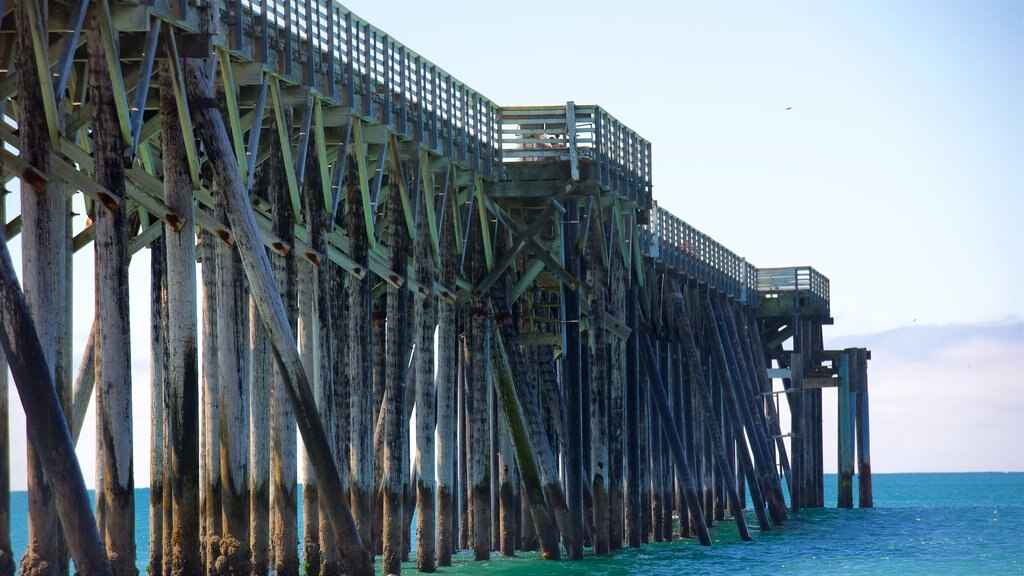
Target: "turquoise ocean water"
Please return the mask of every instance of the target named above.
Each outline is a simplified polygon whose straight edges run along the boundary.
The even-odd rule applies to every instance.
[[[674,576],[680,574],[1024,574],[1024,473],[962,473],[954,474],[878,474],[874,475],[875,509],[840,510],[833,508],[803,511],[781,527],[762,533],[753,531],[753,542],[741,542],[731,521],[716,524],[712,532],[714,546],[704,549],[691,540],[647,545],[638,550],[626,550],[606,558],[586,557],[582,562],[544,562],[533,553],[514,558],[495,557],[491,562],[475,563],[466,551],[455,556],[456,566],[439,572],[445,574],[525,575],[529,574],[576,575],[632,574]],[[148,557],[148,489],[139,489],[136,496],[139,569],[144,573]],[[12,528],[15,556],[19,559],[26,546],[26,493],[12,493]],[[826,476],[826,503],[835,504],[835,475]],[[747,514],[748,525],[757,526],[752,512]],[[412,574],[416,568],[410,563],[405,570]]]

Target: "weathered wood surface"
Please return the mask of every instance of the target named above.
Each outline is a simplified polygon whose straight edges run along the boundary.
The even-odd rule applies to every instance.
[[[631,280],[626,299],[626,320],[631,333],[626,342],[625,359],[624,423],[625,445],[624,528],[627,545],[632,548],[640,547],[643,530],[641,510],[642,506],[641,494],[642,486],[641,478],[642,460],[640,435],[642,430],[640,421],[641,411],[638,316],[638,292],[635,281]]]
[[[626,345],[624,339],[612,337],[609,346],[610,363],[609,367],[608,434],[609,464],[608,469],[609,505],[609,548],[613,551],[623,548],[624,528],[624,503],[623,499],[624,477],[624,392],[626,384]],[[627,272],[625,265],[619,255],[612,253],[610,257],[609,286],[609,311],[616,319],[625,319]]]
[[[250,509],[249,474],[249,411],[248,308],[241,261],[238,252],[224,242],[216,242],[217,289],[219,302],[217,324],[218,379],[219,407],[217,436],[219,445],[220,505],[221,511],[218,549],[207,552],[214,558],[214,566],[219,573],[246,574],[251,570],[251,560],[249,527]],[[217,198],[217,216],[221,217],[226,212],[222,196]]]
[[[324,418],[323,406],[320,399],[323,394],[322,385],[316,378],[317,346],[315,332],[314,303],[317,296],[315,283],[319,272],[311,262],[300,260],[296,261],[297,333],[299,350],[306,373],[312,376],[311,382],[314,398],[328,438],[333,439],[332,423]],[[303,541],[301,545],[304,566],[311,576],[318,576],[321,566],[319,488],[311,463],[304,445],[300,445],[299,456],[299,466],[302,470],[303,485],[302,494],[302,511]],[[308,223],[308,208],[304,207],[304,211]]]
[[[271,480],[270,495],[271,517],[270,540],[272,564],[274,570],[283,576],[298,575],[300,569],[297,542],[297,497],[296,409],[289,397],[289,367],[282,362],[278,346],[294,350],[297,362],[301,364],[302,360],[296,347],[297,312],[296,261],[294,251],[283,254],[275,253],[270,257],[276,290],[271,291],[270,298],[277,297],[268,304],[272,309],[280,301],[281,309],[276,312],[283,316],[279,336],[283,341],[276,343],[272,341],[273,329],[267,323],[266,302],[260,302],[261,294],[253,291],[275,359],[272,363],[271,398]],[[283,177],[285,169],[282,150],[291,143],[278,140],[271,150],[268,167],[273,171],[269,188],[273,231],[286,245],[294,242],[294,221],[297,215],[293,213],[287,185]]]
[[[590,465],[588,473],[592,495],[593,549],[595,555],[601,556],[609,554],[609,451],[608,406],[610,393],[609,356],[605,318],[607,310],[608,275],[603,262],[603,221],[598,197],[593,211],[589,216],[590,228],[586,258],[586,282],[589,297],[588,362],[590,390],[589,398],[590,444]]]
[[[532,426],[536,419],[536,406],[531,407],[529,400],[521,401],[528,386],[521,385],[517,387],[513,365],[508,356],[505,336],[499,331],[494,345],[497,368],[496,390],[503,418],[503,423],[507,429],[521,474],[524,486],[524,498],[529,504],[530,515],[545,559],[558,560],[561,556],[558,539],[558,529],[551,508],[560,507],[565,515],[564,494],[560,504],[551,497],[561,492],[561,487],[547,484],[542,469],[553,464],[553,456],[547,455],[552,461],[544,462],[546,449],[550,454],[550,448],[545,448],[542,443],[546,441],[541,434],[534,433]],[[499,313],[499,327],[505,322]],[[552,505],[547,503],[552,498]]]
[[[757,473],[771,519],[774,524],[782,524],[787,518],[786,507],[779,479],[773,462],[768,454],[768,446],[765,427],[759,419],[760,411],[749,402],[742,381],[743,376],[738,369],[732,352],[734,348],[719,299],[706,294],[703,299],[705,314],[715,325],[711,327],[713,356],[724,379],[725,393],[730,401],[734,402],[743,421]]]
[[[355,576],[372,573],[370,557],[364,550],[347,504],[340,493],[340,480],[323,427],[317,415],[308,380],[303,369],[279,295],[274,290],[269,263],[257,230],[256,223],[243,186],[222,119],[215,111],[208,108],[195,111],[198,133],[207,146],[206,151],[214,171],[214,180],[224,192],[227,201],[229,219],[250,287],[265,323],[273,351],[286,378],[288,398],[296,408],[296,419],[304,441],[309,448],[329,513],[342,553],[343,570]],[[190,100],[211,101],[213,94],[205,70],[198,62],[185,62],[186,86]]]
[[[403,473],[403,443],[408,442],[408,419],[406,415],[406,376],[408,353],[406,334],[409,324],[407,301],[409,294],[407,288],[389,285],[387,303],[387,339],[385,397],[383,408],[384,422],[383,479],[383,569],[385,574],[400,574],[403,543],[404,505],[403,498],[406,479]],[[398,182],[392,181],[389,186],[387,235],[391,269],[404,269],[408,260],[407,248],[410,243],[404,220]],[[391,174],[393,178],[402,176]]]
[[[669,440],[668,445],[677,471],[683,480],[688,507],[692,510],[697,510],[695,521],[698,540],[702,546],[710,546],[711,542],[705,521],[701,514],[696,491],[679,435],[671,418],[667,394],[657,364],[653,348],[648,336],[644,334],[641,339],[648,381],[651,385],[651,392],[655,399],[653,403],[658,413],[659,421]]]
[[[150,413],[151,450],[150,463],[150,576],[164,576],[163,524],[166,468],[168,467],[166,447],[167,410],[166,401],[168,375],[167,328],[168,323],[166,301],[167,291],[165,238],[161,230],[161,234],[151,245],[150,255],[151,273],[151,303],[150,310],[152,322],[151,332]],[[88,343],[85,354],[90,355]],[[95,336],[91,332],[90,341]]]
[[[496,382],[499,402],[516,456],[525,489],[524,495],[530,506],[532,522],[536,530],[543,556],[548,559],[558,559],[562,556],[558,545],[559,527],[564,535],[570,528],[566,498],[558,477],[557,460],[547,435],[538,401],[538,391],[520,345],[512,311],[507,297],[508,281],[492,284],[490,292],[496,320],[495,332],[497,339],[495,343],[498,382]]]
[[[98,323],[95,366],[96,376],[97,419],[101,421],[97,437],[103,444],[98,467],[102,467],[104,484],[97,487],[97,498],[103,498],[105,549],[115,575],[135,575],[135,514],[132,421],[131,352],[128,311],[128,232],[126,208],[123,202],[113,210],[96,210],[95,271],[95,306]],[[122,160],[123,148],[106,59],[96,20],[89,34],[89,67],[90,83],[89,98],[93,103],[93,142],[97,182],[121,200],[125,193],[125,178]]]
[[[219,536],[222,531],[221,521],[222,509],[221,468],[219,433],[221,414],[219,329],[221,292],[219,279],[222,263],[218,254],[223,247],[218,247],[213,235],[205,231],[201,233],[200,257],[204,263],[202,274],[202,332],[203,337],[201,382],[202,386],[200,457],[200,501],[201,513],[200,526],[204,568],[208,576],[214,576]],[[222,207],[219,218],[224,218]]]
[[[36,327],[50,382],[55,386],[58,397],[62,397],[65,383],[60,381],[56,372],[57,339],[65,303],[66,264],[65,260],[67,219],[63,188],[53,181],[29,181],[29,185],[21,187],[21,213],[24,231],[22,235],[22,260],[26,301]],[[54,144],[51,140],[41,86],[49,79],[41,76],[33,55],[34,19],[42,31],[47,30],[48,3],[19,2],[15,7],[16,46],[15,67],[19,72],[17,79],[19,110],[19,128],[22,134],[21,159],[47,179],[51,173],[51,151]],[[28,525],[29,547],[19,565],[28,573],[56,571],[61,561],[58,549],[60,527],[40,460],[43,456],[37,453],[31,441],[27,448],[27,480],[29,519]]]
[[[491,311],[487,301],[480,298],[472,298],[469,304],[469,315],[465,340],[467,395],[465,408],[468,415],[467,431],[469,443],[468,487],[470,491],[471,543],[476,561],[490,559],[491,537],[490,483],[491,479],[489,444],[488,405],[488,390],[491,385]],[[474,284],[478,283],[486,273],[480,226],[472,227],[469,261],[469,274]]]
[[[566,440],[565,467],[568,516],[566,523],[559,522],[569,559],[574,560],[583,558],[584,507],[583,503],[583,433],[580,318],[579,295],[564,284],[562,288],[564,348],[562,363],[562,386],[566,401]],[[578,248],[579,228],[579,218],[578,199],[570,196],[566,201],[566,208],[562,232],[563,266],[568,273],[574,276],[579,276]]]
[[[0,576],[13,576],[15,569],[15,562],[12,548],[11,539],[10,478],[10,449],[9,386],[7,360],[3,347],[0,347]],[[0,189],[0,222],[6,223],[6,189]],[[0,238],[4,231],[0,228]]]
[[[870,442],[870,420],[867,366],[868,352],[863,349],[858,349],[857,362],[860,377],[856,400],[855,416],[856,420],[857,467],[858,481],[858,506],[862,508],[873,508],[873,495],[871,471]]]
[[[349,279],[347,328],[348,346],[348,370],[350,389],[350,414],[351,446],[349,456],[351,471],[351,498],[353,517],[367,554],[372,554],[373,466],[373,444],[374,410],[372,376],[373,368],[373,351],[371,337],[371,322],[372,282],[369,277],[359,278],[353,276]],[[362,196],[358,185],[351,185],[348,189],[349,220],[351,242],[350,247],[352,260],[365,271],[369,265],[367,230],[363,218]]]
[[[43,469],[53,488],[53,502],[62,526],[66,528],[67,543],[78,572],[84,576],[113,575],[93,514],[64,413],[55,389],[46,359],[29,313],[25,297],[18,283],[6,242],[0,232],[0,341],[8,362],[25,413],[29,443],[35,447]]]
[[[685,307],[682,294],[674,290],[668,301],[670,313],[676,318],[680,328],[680,336],[689,361],[695,368],[693,372],[695,376],[694,381],[706,417],[706,422],[717,464],[724,474],[726,493],[732,513],[741,537],[746,541],[750,538],[743,515],[735,483],[735,474],[726,450],[721,430],[716,420],[717,413],[711,403],[711,393],[702,377],[700,356],[693,341],[691,323]],[[741,431],[735,429],[735,423],[734,428],[738,435]],[[762,527],[768,527],[762,523]]]
[[[251,296],[248,301],[248,310],[250,329],[250,379],[249,383],[250,407],[250,542],[253,573],[264,574],[269,570],[270,546],[269,538],[270,522],[269,494],[270,490],[270,430],[271,356],[263,325]]]
[[[450,566],[455,540],[452,528],[456,518],[455,469],[457,465],[456,424],[458,417],[456,398],[459,338],[457,322],[457,312],[454,306],[446,302],[437,301],[437,324],[438,338],[436,384],[437,409],[436,413],[438,442],[436,454],[437,466],[437,538],[436,543],[437,565],[443,567]],[[439,246],[441,246],[439,280],[444,286],[453,286],[455,281],[455,261],[454,230],[453,217],[445,215]]]
[[[416,471],[417,565],[420,572],[434,572],[437,562],[435,543],[435,445],[434,438],[437,419],[437,398],[434,374],[434,334],[437,321],[437,298],[430,292],[423,291],[415,296],[413,302],[415,313],[415,360],[416,446]],[[434,286],[434,256],[431,244],[431,224],[428,218],[427,203],[434,203],[433,185],[430,181],[422,183],[417,214],[414,256],[415,277],[420,286]]]

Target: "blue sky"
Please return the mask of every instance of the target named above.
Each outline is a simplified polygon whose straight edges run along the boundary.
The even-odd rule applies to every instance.
[[[1024,2],[663,2],[434,0],[430,2],[353,0],[344,5],[500,105],[556,104],[571,100],[603,107],[652,143],[654,194],[661,205],[760,267],[812,264],[831,279],[834,325],[825,329],[828,347],[869,346],[873,351],[871,370],[875,471],[1024,470],[1024,260]],[[132,318],[137,486],[148,484],[148,250],[132,262]],[[92,311],[92,250],[76,254],[75,357],[82,353]],[[834,470],[834,397],[826,396],[826,470]],[[93,484],[91,415],[79,445],[87,482]],[[14,395],[12,443],[24,446],[23,418]],[[11,454],[14,489],[23,488],[23,450]],[[18,212],[16,199],[9,196],[8,217]]]

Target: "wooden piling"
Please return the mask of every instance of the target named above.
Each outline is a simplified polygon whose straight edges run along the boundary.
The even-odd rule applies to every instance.
[[[91,510],[82,474],[76,456],[64,412],[52,381],[49,365],[32,321],[24,293],[19,286],[4,234],[0,231],[0,344],[4,351],[25,413],[29,443],[34,446],[42,467],[53,488],[53,500],[61,525],[65,527],[68,546],[78,572],[84,576],[114,576]]]
[[[491,311],[486,300],[475,297],[470,300],[469,320],[466,330],[465,349],[467,364],[467,390],[466,409],[469,420],[468,430],[469,450],[469,487],[471,491],[472,545],[475,561],[488,560],[490,556],[491,534],[490,485],[491,479],[487,411],[491,372]],[[480,225],[473,227],[470,239],[469,277],[474,284],[482,280],[486,273]]]
[[[608,370],[609,356],[605,318],[607,310],[607,288],[608,276],[603,261],[603,224],[600,207],[600,199],[596,199],[593,213],[589,217],[591,227],[588,239],[586,278],[589,300],[589,327],[588,331],[590,388],[589,401],[590,441],[589,451],[590,455],[589,480],[591,485],[593,520],[593,547],[595,555],[602,556],[609,554],[609,449],[608,406],[610,387]]]
[[[297,472],[296,419],[295,408],[289,399],[286,369],[278,355],[277,362],[272,363],[271,398],[271,432],[270,436],[271,456],[271,473],[270,500],[271,514],[270,541],[273,568],[280,576],[298,576],[300,569],[297,546]],[[273,173],[269,188],[271,207],[272,231],[286,246],[294,243],[294,223],[296,216],[293,211],[288,189],[282,176],[285,170],[282,149],[290,145],[289,141],[279,141],[272,145],[269,159],[265,161]],[[296,347],[297,315],[296,264],[294,250],[282,255],[276,252],[270,257],[278,296],[282,304],[289,347]],[[270,326],[267,327],[268,336],[272,336]]]
[[[772,394],[772,386],[767,377],[766,368],[769,367],[764,359],[763,346],[752,312],[733,314],[730,309],[726,307],[726,314],[729,321],[735,325],[741,334],[741,339],[750,372],[754,378],[754,394],[765,395],[763,401],[754,403],[758,406],[764,408],[768,427],[768,433],[775,439],[776,451],[780,467],[788,485],[792,485],[793,481],[790,461],[781,429],[780,419]]]
[[[316,269],[309,261],[296,261],[297,329],[299,350],[305,372],[313,377],[311,381],[314,398],[318,399],[322,392],[314,372],[316,361],[315,322],[314,317],[315,283]],[[302,494],[302,508],[303,542],[300,542],[302,553],[304,571],[313,576],[319,576],[321,565],[319,491],[318,484],[304,445],[299,445],[299,466],[302,470],[303,483]],[[329,422],[325,421],[325,431],[329,437],[334,437]],[[318,400],[317,405],[319,413],[323,418],[323,408]]]
[[[252,558],[252,574],[260,576],[267,574],[270,567],[270,416],[271,390],[271,355],[265,329],[253,298],[249,296],[248,305],[250,356],[250,373],[249,386],[250,408],[249,414],[250,422],[250,543]],[[265,177],[257,176],[257,182]]]
[[[344,469],[338,464],[342,433],[337,428],[343,422],[347,437],[347,420],[342,420],[338,412],[341,403],[335,396],[345,391],[337,376],[343,369],[343,364],[336,369],[334,356],[336,347],[332,339],[343,337],[339,324],[343,321],[343,314],[336,315],[334,311],[342,294],[342,281],[336,278],[337,266],[325,257],[310,269],[313,362],[309,372],[313,377],[313,390],[317,408],[329,439],[332,460],[338,468],[344,494],[348,491],[347,461]],[[327,225],[324,185],[317,148],[321,144],[311,137],[306,155],[305,178],[303,186],[303,205],[310,247],[315,253],[328,254],[328,246],[325,232]],[[340,572],[340,560],[337,541],[325,508],[319,505],[323,498],[317,494],[317,524],[320,561],[318,566],[310,555],[306,557],[307,574],[319,573],[325,576],[337,576]],[[310,468],[307,480],[315,477],[315,471]],[[331,292],[336,281],[339,292]],[[349,397],[343,396],[346,403]]]
[[[221,414],[219,330],[221,293],[219,277],[222,264],[219,254],[222,248],[215,245],[219,242],[211,232],[202,231],[199,249],[202,264],[202,325],[203,339],[201,380],[202,384],[200,455],[200,484],[202,488],[199,498],[201,511],[200,528],[200,538],[203,564],[206,576],[215,576],[222,522],[221,464],[219,437]],[[219,218],[225,217],[222,206]]]
[[[853,480],[855,452],[854,448],[855,438],[855,403],[852,390],[857,387],[852,381],[856,379],[856,349],[846,349],[839,355],[839,374],[837,418],[838,425],[837,508],[853,508]]]
[[[636,548],[641,545],[642,524],[641,519],[641,449],[640,438],[641,430],[640,419],[641,407],[639,359],[638,304],[638,293],[635,281],[631,281],[626,300],[626,321],[631,333],[626,342],[625,359],[624,427],[625,431],[625,487],[624,510],[625,534],[628,546]]]
[[[458,339],[457,314],[454,306],[442,300],[437,300],[437,322],[438,340],[436,382],[437,428],[438,442],[436,454],[437,468],[437,565],[444,567],[451,566],[451,557],[454,545],[453,525],[455,521],[457,501],[454,483],[457,464],[456,431],[456,422],[459,417],[456,402],[456,392],[458,384]],[[439,246],[441,251],[439,281],[444,286],[455,286],[455,257],[453,216],[444,214]]]
[[[2,347],[0,347],[0,576],[13,576],[15,569],[11,540],[10,478],[10,440],[9,401],[9,387],[7,359]],[[0,186],[0,227],[5,227],[6,221],[6,196],[9,192],[4,188]],[[0,230],[0,237],[4,232]]]
[[[569,560],[581,559],[583,555],[583,432],[580,323],[579,295],[562,284],[563,339],[564,343],[562,362],[562,386],[566,401],[566,441],[565,468],[568,509],[568,526],[561,526]],[[565,202],[566,211],[562,227],[563,266],[568,274],[575,276],[579,275],[578,249],[579,217],[578,200],[571,195]]]
[[[608,422],[609,461],[608,470],[609,502],[609,548],[613,551],[623,548],[624,527],[623,510],[623,483],[624,449],[623,438],[624,416],[624,396],[626,372],[625,364],[626,360],[625,340],[615,336],[610,343]],[[625,322],[626,290],[627,277],[625,265],[619,255],[613,253],[610,257],[610,277],[609,306],[611,315],[620,322]]]
[[[700,510],[692,475],[690,472],[678,433],[672,420],[666,391],[658,369],[653,347],[647,335],[642,335],[641,339],[648,380],[651,385],[652,394],[655,398],[654,406],[659,414],[659,421],[668,439],[667,443],[677,471],[683,480],[687,502],[691,510]],[[704,520],[699,513],[696,520],[698,540],[702,546],[711,546],[711,540]]]
[[[150,357],[151,361],[150,390],[150,425],[151,443],[150,466],[150,539],[149,576],[163,576],[164,551],[163,546],[163,519],[164,481],[166,462],[165,443],[166,413],[164,405],[168,370],[167,361],[166,330],[168,320],[166,314],[166,255],[163,231],[150,245],[150,257],[151,301],[150,312],[152,321]]]
[[[491,286],[491,298],[495,309],[496,329],[496,389],[505,424],[508,429],[525,488],[525,498],[529,502],[532,521],[536,529],[543,557],[547,559],[558,559],[562,556],[558,544],[558,530],[566,531],[570,528],[566,498],[558,477],[556,459],[544,425],[537,401],[537,384],[532,381],[519,341],[507,295],[507,282],[500,282]]]
[[[789,364],[791,375],[788,393],[791,415],[791,466],[793,473],[793,478],[790,484],[790,507],[794,513],[798,512],[805,506],[804,499],[807,471],[804,464],[806,457],[804,434],[805,424],[803,378],[803,354],[798,351],[793,351],[790,355]]]
[[[217,432],[221,499],[217,549],[207,551],[213,557],[215,570],[221,574],[245,575],[251,571],[250,533],[249,448],[249,407],[248,308],[240,257],[235,249],[223,242],[216,242],[215,260],[209,262],[217,268],[218,315],[217,320],[217,385],[219,397],[217,421],[219,425]],[[221,196],[217,196],[217,218],[226,220],[226,207]]]
[[[172,88],[172,66],[161,66],[161,136],[164,173],[164,200],[178,216],[182,225],[177,231],[171,225],[165,225],[167,259],[168,355],[168,396],[170,401],[168,418],[169,468],[170,485],[165,484],[165,492],[169,487],[172,498],[171,524],[164,526],[172,540],[165,544],[165,557],[170,559],[171,574],[199,574],[201,569],[199,531],[200,526],[199,505],[199,387],[196,303],[195,237],[192,188],[181,127]]]
[[[720,298],[708,294],[704,300],[706,312],[713,322],[712,331],[717,363],[721,372],[726,388],[725,393],[726,401],[739,412],[741,422],[749,441],[748,445],[753,458],[757,481],[757,487],[762,494],[769,511],[773,523],[779,524],[786,520],[785,503],[774,462],[770,455],[770,447],[765,437],[766,429],[758,406],[748,398],[748,387],[744,381],[749,377],[737,360],[738,339],[736,333],[731,330],[726,318]],[[752,488],[755,482],[751,479]]]
[[[335,436],[334,455],[340,478],[342,497],[347,500],[351,490],[351,471],[349,463],[349,454],[351,449],[350,406],[350,384],[348,370],[346,322],[347,318],[347,293],[346,280],[349,275],[341,266],[329,266],[329,287],[326,293],[331,295],[330,314],[330,354],[333,388],[332,398]],[[325,510],[321,508],[321,538],[323,545],[325,562],[322,570],[323,576],[335,576],[341,574],[341,559],[338,553],[338,541]]]
[[[516,541],[515,535],[517,510],[516,501],[516,487],[519,483],[517,470],[514,457],[511,439],[506,426],[501,425],[496,413],[492,423],[499,431],[498,445],[497,480],[500,516],[499,529],[498,548],[504,556],[511,557],[515,555]]]
[[[705,420],[717,465],[723,474],[725,493],[740,535],[743,540],[749,540],[750,536],[745,521],[734,481],[733,466],[727,454],[727,450],[716,415],[711,404],[710,391],[700,376],[696,376],[694,384],[697,389],[699,399],[704,407]],[[667,301],[669,314],[676,318],[681,343],[685,350],[689,361],[695,367],[694,375],[700,374],[700,356],[692,339],[692,326],[685,307],[682,293],[674,289]],[[687,499],[688,508],[691,500]],[[698,525],[698,538],[700,533]]]
[[[102,421],[98,437],[103,446],[97,466],[103,469],[104,486],[97,486],[97,498],[103,498],[105,511],[104,534],[106,549],[114,575],[135,575],[135,515],[132,423],[131,353],[128,312],[128,285],[127,220],[125,204],[125,176],[122,158],[123,146],[103,44],[100,39],[98,19],[89,33],[89,68],[90,82],[89,99],[93,104],[93,135],[96,181],[123,202],[116,209],[96,209],[95,260],[96,264],[95,309],[99,320],[96,342],[96,383],[97,419]]]
[[[406,375],[408,356],[408,349],[406,345],[406,332],[409,320],[407,303],[408,291],[404,286],[398,287],[389,284],[387,303],[387,337],[385,396],[383,408],[384,425],[383,478],[383,568],[385,574],[400,574],[403,544],[404,506],[403,498],[406,481],[402,464],[403,442],[408,442],[408,434],[406,412]],[[387,233],[390,266],[394,271],[407,269],[409,237],[404,218],[398,180],[402,176],[393,172],[389,186]]]
[[[351,446],[349,455],[351,470],[351,492],[350,499],[353,511],[353,517],[367,554],[372,553],[373,536],[371,531],[373,503],[373,418],[375,411],[373,399],[373,351],[371,337],[371,325],[372,279],[368,276],[361,278],[353,276],[349,279],[347,324],[348,348],[348,372],[350,387],[350,418]],[[369,272],[369,236],[363,217],[363,198],[359,185],[349,185],[348,190],[350,256],[361,270]]]
[[[416,222],[416,234],[414,256],[414,269],[417,282],[424,288],[414,297],[415,331],[416,473],[416,506],[417,528],[416,533],[417,565],[419,572],[434,572],[437,564],[435,542],[435,430],[437,423],[438,401],[434,377],[434,334],[437,323],[437,299],[430,289],[434,283],[434,249],[431,243],[431,228],[427,207],[434,202],[433,185],[429,180],[422,183]],[[441,469],[451,469],[442,464]]]
[[[858,389],[856,397],[856,430],[858,489],[858,505],[862,508],[873,508],[873,497],[870,455],[870,423],[867,366],[868,352],[864,349],[858,349],[857,360],[857,369],[859,374]]]
[[[753,427],[748,436],[760,452],[763,462],[764,482],[762,486],[770,512],[774,505],[773,519],[777,524],[786,520],[786,506],[780,478],[772,450],[771,433],[756,393],[758,387],[754,382],[755,378],[747,364],[738,328],[731,313],[731,307],[721,298],[710,300],[730,370],[734,375],[732,381],[734,398],[738,402],[737,406],[749,414],[749,421]]]
[[[311,449],[314,467],[326,497],[329,516],[339,540],[343,569],[354,576],[372,573],[371,557],[363,553],[361,542],[348,506],[340,493],[340,481],[336,466],[331,458],[330,447],[321,423],[316,413],[315,403],[293,339],[294,332],[288,325],[284,307],[274,292],[270,266],[260,240],[254,215],[248,201],[222,118],[212,110],[200,107],[193,109],[196,118],[198,133],[206,145],[206,151],[213,170],[215,184],[226,193],[228,215],[249,284],[265,324],[278,364],[286,376],[288,398],[296,408],[296,420],[305,442]],[[211,82],[203,65],[188,60],[185,65],[185,82],[189,100],[204,102],[212,100]]]
[[[57,380],[56,365],[58,323],[64,316],[66,296],[66,205],[63,190],[53,181],[27,182],[21,186],[22,246],[23,276],[28,307],[32,314],[52,385],[60,387],[66,384]],[[16,46],[15,63],[19,109],[18,128],[22,138],[20,158],[45,178],[49,178],[54,134],[50,134],[41,84],[50,82],[50,77],[40,77],[34,54],[34,19],[45,37],[47,29],[48,3],[18,2],[15,8]],[[29,546],[19,565],[26,574],[55,568],[61,563],[59,551],[59,525],[51,493],[42,470],[41,455],[36,453],[34,443],[27,445],[28,533]],[[63,389],[56,389],[58,398],[63,396]]]

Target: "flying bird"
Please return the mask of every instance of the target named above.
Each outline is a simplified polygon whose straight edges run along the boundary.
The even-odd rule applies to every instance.
[[[784,110],[788,111],[792,109],[792,106],[788,107]]]

